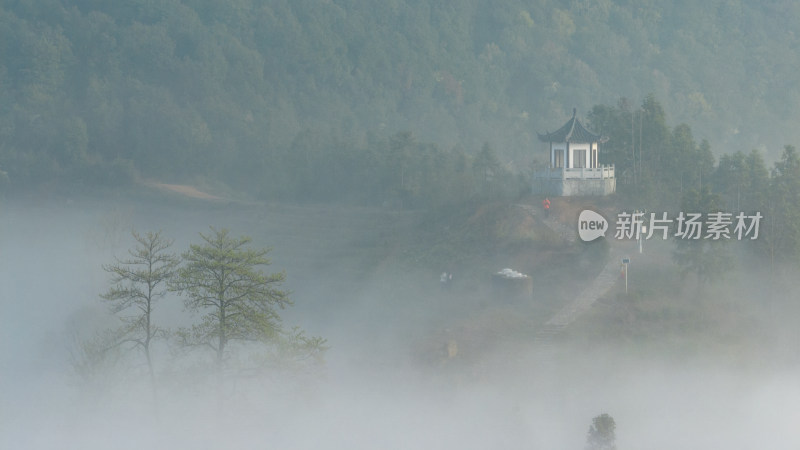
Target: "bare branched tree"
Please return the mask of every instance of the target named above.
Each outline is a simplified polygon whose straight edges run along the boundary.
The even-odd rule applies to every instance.
[[[111,288],[101,296],[110,306],[111,312],[118,316],[122,322],[116,342],[107,344],[116,346],[128,344],[143,351],[146,359],[154,400],[156,395],[155,373],[151,353],[152,341],[166,333],[155,324],[153,318],[153,312],[156,302],[167,293],[167,283],[174,275],[179,263],[179,258],[168,251],[174,241],[162,237],[161,232],[148,232],[144,235],[131,231],[137,243],[135,247],[129,250],[129,259],[117,259],[116,263],[102,266],[104,270],[112,274]]]

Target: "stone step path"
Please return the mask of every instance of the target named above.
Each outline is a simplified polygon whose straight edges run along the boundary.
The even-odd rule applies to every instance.
[[[620,275],[620,254],[612,250],[606,263],[599,275],[570,303],[565,306],[555,314],[535,333],[532,345],[530,357],[538,364],[549,364],[556,360],[558,349],[556,345],[557,338],[582,314],[591,309],[596,301],[613,287]]]
[[[599,275],[578,295],[574,301],[564,307],[546,322],[542,332],[544,336],[552,334],[552,330],[562,330],[576,320],[578,316],[590,309],[596,300],[610,290],[617,281],[620,274],[620,265],[621,255],[618,251],[611,250],[605,265]]]
[[[554,351],[553,340],[559,335],[582,314],[591,309],[595,302],[612,288],[617,281],[620,274],[620,268],[622,252],[612,247],[603,269],[581,293],[570,303],[565,306],[549,319],[535,335],[534,339],[537,354],[546,358],[553,355]],[[577,234],[576,230],[560,222],[552,216],[542,220],[544,224],[557,233],[566,241],[571,243],[577,241]],[[532,205],[518,205],[533,216],[537,216],[541,213]]]

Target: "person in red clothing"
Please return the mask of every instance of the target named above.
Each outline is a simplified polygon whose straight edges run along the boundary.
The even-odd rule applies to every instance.
[[[546,217],[549,218],[550,210],[550,202],[549,198],[546,197],[542,202]]]

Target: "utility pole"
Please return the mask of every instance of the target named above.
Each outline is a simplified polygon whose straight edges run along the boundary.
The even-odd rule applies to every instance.
[[[640,108],[639,111],[640,124],[639,131],[639,177],[641,180],[641,170],[643,165],[642,150],[642,118],[644,111],[644,110]]]
[[[632,157],[633,183],[636,185],[636,166],[635,145],[635,127],[634,129],[635,121],[635,111],[631,110],[631,135]]]

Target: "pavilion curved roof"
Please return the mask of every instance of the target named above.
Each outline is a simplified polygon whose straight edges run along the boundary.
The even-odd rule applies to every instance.
[[[585,128],[576,115],[576,110],[573,108],[573,116],[566,124],[559,129],[551,133],[541,134],[537,133],[540,140],[544,142],[562,142],[579,143],[606,142],[608,139]]]

